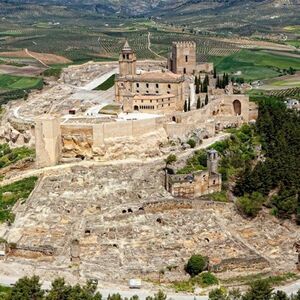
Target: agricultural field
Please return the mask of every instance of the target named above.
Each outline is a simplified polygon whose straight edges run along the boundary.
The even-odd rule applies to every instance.
[[[0,75],[0,91],[14,90],[19,89],[35,89],[42,88],[43,84],[42,80],[41,78],[29,77],[25,77],[6,75]]]
[[[300,59],[295,57],[291,57],[284,55],[280,55],[268,53],[263,51],[247,50],[242,50],[239,52],[234,54],[224,58],[225,59],[216,58],[212,57],[212,60],[215,62],[218,72],[226,72],[233,76],[237,71],[242,73],[238,76],[243,78],[248,81],[260,80],[264,79],[277,77],[282,74],[284,69],[288,69],[291,67],[297,70],[300,70]]]
[[[296,87],[294,88],[285,89],[277,90],[273,90],[268,92],[268,95],[278,97],[284,97],[282,98],[291,97],[296,98],[300,100],[300,87]]]
[[[300,34],[300,25],[294,25],[292,26],[287,26],[284,28],[286,31],[298,34]]]
[[[300,72],[296,73],[298,74],[293,75],[278,77],[277,77],[273,79],[264,81],[263,84],[262,88],[265,89],[282,89],[287,88],[285,89],[291,88],[300,87]]]

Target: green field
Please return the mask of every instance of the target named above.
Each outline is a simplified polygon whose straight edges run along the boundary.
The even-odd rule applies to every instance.
[[[226,72],[234,76],[234,73],[241,71],[242,75],[238,76],[243,78],[248,81],[258,80],[277,77],[281,74],[283,69],[287,69],[292,66],[295,69],[300,70],[300,59],[292,57],[268,53],[263,51],[253,50],[242,50],[239,52],[229,56],[222,59],[218,58],[217,59],[213,58],[219,73]]]
[[[0,147],[0,169],[8,166],[15,163],[20,160],[24,159],[25,158],[33,158],[36,152],[32,149],[25,147],[14,148],[10,148],[8,144],[1,144]]]
[[[34,89],[41,88],[43,84],[43,82],[41,78],[29,77],[25,77],[6,75],[0,75],[0,90],[6,90],[27,89]]]
[[[105,91],[113,87],[115,83],[115,75],[110,76],[107,80],[97,87],[94,89],[97,90]]]
[[[284,29],[289,32],[300,34],[300,25],[296,25],[292,26],[286,26]]]
[[[287,44],[293,46],[297,48],[300,48],[300,40],[289,40],[285,42]]]
[[[11,184],[6,186],[0,187],[0,224],[6,221],[13,222],[15,217],[11,211],[16,202],[20,200],[25,201],[28,197],[34,188],[38,177],[30,177]]]

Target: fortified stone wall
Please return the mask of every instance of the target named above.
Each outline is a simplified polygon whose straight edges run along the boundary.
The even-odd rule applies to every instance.
[[[37,159],[40,166],[52,165],[58,162],[60,155],[60,143],[62,146],[62,152],[64,157],[95,157],[100,156],[110,158],[114,151],[119,154],[113,155],[114,158],[120,158],[119,155],[123,158],[130,157],[142,156],[143,151],[147,152],[151,157],[160,153],[159,148],[159,144],[167,141],[167,138],[186,138],[193,130],[199,130],[203,131],[203,137],[211,137],[215,135],[216,129],[220,129],[231,126],[237,126],[249,121],[249,100],[247,96],[241,95],[224,95],[208,103],[204,108],[187,112],[178,112],[158,118],[131,121],[107,122],[91,124],[83,124],[69,123],[61,124],[60,129],[53,119],[50,127],[47,119],[43,118],[37,122],[36,132],[37,144]],[[122,147],[127,150],[126,155],[121,150]],[[46,128],[46,133],[44,134],[41,128]],[[106,155],[107,152],[111,152],[108,157]],[[52,153],[50,158],[48,151]],[[59,140],[61,134],[61,143]],[[45,146],[47,142],[49,146]]]

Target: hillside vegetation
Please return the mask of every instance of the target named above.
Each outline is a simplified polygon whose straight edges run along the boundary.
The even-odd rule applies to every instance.
[[[289,218],[296,215],[296,222],[300,225],[300,201],[299,197],[300,185],[300,162],[299,158],[300,150],[300,116],[298,112],[287,109],[282,101],[270,98],[261,101],[259,108],[259,114],[256,131],[261,136],[262,149],[264,153],[264,158],[258,161],[255,165],[251,164],[247,164],[240,175],[235,188],[235,195],[242,197],[247,197],[242,199],[243,208],[247,210],[251,206],[261,207],[263,203],[272,208],[274,215],[283,218]]]

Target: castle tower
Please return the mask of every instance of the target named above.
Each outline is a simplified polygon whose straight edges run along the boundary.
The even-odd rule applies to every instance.
[[[122,78],[122,76],[131,75],[136,75],[136,55],[129,45],[127,39],[120,54],[119,61],[119,73]]]
[[[183,41],[179,42],[173,42],[172,47],[172,51],[169,60],[168,64],[169,70],[176,74],[183,74],[192,75],[194,72],[196,68],[196,43],[192,41]]]
[[[218,152],[216,150],[212,149],[207,152],[207,165],[209,173],[209,174],[213,174],[213,173],[217,174],[218,172],[218,163],[219,159]]]
[[[35,134],[36,156],[36,166],[39,168],[54,166],[59,163],[61,157],[62,145],[61,138],[60,117],[51,115],[43,115],[36,118],[35,123]]]

